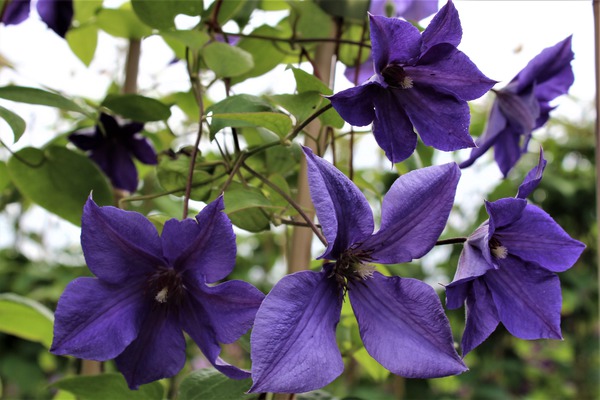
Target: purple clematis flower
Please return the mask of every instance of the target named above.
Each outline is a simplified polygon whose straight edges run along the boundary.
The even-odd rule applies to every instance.
[[[36,8],[43,22],[58,35],[64,38],[71,25],[74,13],[73,4],[72,0],[37,0]],[[31,0],[7,0],[1,21],[7,25],[15,25],[22,22],[29,17]]]
[[[447,307],[451,309],[462,307],[466,300],[467,318],[462,341],[463,355],[465,355],[484,341],[496,328],[500,321],[512,335],[523,339],[562,338],[560,327],[561,296],[560,283],[556,273],[569,269],[577,260],[586,246],[582,243],[573,239],[547,214],[536,206],[527,203],[526,198],[540,182],[546,162],[541,152],[538,166],[531,170],[520,187],[516,198],[507,198],[485,203],[489,217],[465,242],[453,282],[446,287]]]
[[[138,133],[143,130],[143,123],[133,122],[122,125],[114,118],[107,114],[101,114],[99,123],[94,130],[75,132],[69,135],[69,140],[82,150],[88,151],[91,159],[98,164],[101,169],[110,179],[114,187],[132,192],[136,191],[138,180],[137,170],[132,158],[134,156],[143,163],[153,165],[157,164],[157,156],[149,140]]]
[[[373,15],[390,16],[401,17],[407,20],[414,21],[419,21],[435,13],[438,9],[438,0],[371,0],[369,9],[369,13]],[[357,68],[353,67],[346,68],[344,75],[350,81],[355,83],[367,81],[373,74],[372,66],[373,62],[372,56],[370,55],[363,64],[359,66],[357,75]],[[388,8],[390,8],[391,13],[387,12]]]
[[[303,271],[289,275],[280,280],[266,297],[257,314],[251,338],[252,377],[254,383],[249,392],[273,392],[300,393],[323,387],[340,375],[343,369],[342,357],[336,344],[335,330],[339,320],[344,295],[348,293],[359,327],[364,346],[371,356],[393,373],[407,377],[428,378],[459,374],[467,369],[454,349],[450,327],[434,288],[416,279],[385,276],[375,271],[372,263],[404,263],[423,256],[432,248],[443,229],[451,209],[460,173],[455,163],[413,171],[397,179],[383,200],[381,228],[375,234],[372,211],[364,195],[351,181],[332,165],[305,148],[311,196],[328,246],[321,258],[336,261],[326,263],[321,272]]]
[[[233,269],[236,253],[235,237],[230,220],[223,212],[223,200],[222,196],[208,205],[193,219],[166,221],[161,237],[151,222],[140,214],[111,207],[98,207],[90,198],[85,204],[82,222],[82,246],[86,262],[96,278],[85,277],[76,279],[68,285],[59,300],[55,316],[54,337],[51,352],[58,355],[71,355],[79,358],[103,361],[113,359],[132,390],[140,385],[177,374],[186,362],[185,341],[182,330],[188,333],[214,367],[229,377],[236,379],[249,378],[249,373],[225,362],[219,357],[220,343],[230,343],[236,340],[251,327],[257,310],[264,296],[258,289],[243,281],[228,281],[215,286],[211,284],[226,277]]]
[[[574,76],[570,63],[574,56],[571,47],[571,35],[562,41],[551,47],[544,50],[529,62],[526,67],[517,74],[505,88],[494,92],[497,96],[491,110],[485,132],[476,140],[477,148],[472,149],[469,159],[460,164],[461,169],[470,166],[493,146],[495,159],[501,171],[505,177],[526,151],[533,130],[540,128],[548,121],[550,111],[554,109],[549,103],[559,96],[567,93],[574,80]]]
[[[496,83],[483,75],[467,56],[456,48],[463,36],[457,10],[450,0],[436,15],[422,34],[411,23],[398,19],[370,15],[370,27],[375,73],[370,80],[357,87],[348,89],[329,97],[333,106],[345,121],[353,125],[364,126],[373,122],[373,132],[378,143],[392,162],[400,162],[409,157],[416,148],[417,136],[413,130],[414,126],[425,144],[446,151],[475,146],[469,132],[470,112],[466,101],[479,98]]]

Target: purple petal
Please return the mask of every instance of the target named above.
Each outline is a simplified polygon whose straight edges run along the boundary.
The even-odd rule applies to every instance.
[[[197,215],[196,220],[188,219],[181,221],[173,219],[167,221],[164,226],[162,236],[164,254],[174,268],[189,275],[199,285],[203,285],[205,281],[211,283],[224,278],[233,270],[235,264],[236,250],[235,236],[230,219],[223,211],[224,205],[222,195],[208,205]]]
[[[449,0],[446,5],[444,5],[434,17],[431,22],[424,31],[422,35],[422,40],[421,55],[434,46],[441,43],[447,43],[456,47],[460,43],[462,36],[462,30],[458,13],[454,5],[451,0]]]
[[[358,66],[358,76],[357,73],[357,67],[351,66],[347,66],[344,72],[344,76],[351,82],[355,84],[362,83],[368,81],[371,76],[375,73],[373,69],[373,60],[370,54],[366,61]],[[356,126],[361,126],[360,124]]]
[[[308,178],[311,198],[328,244],[327,248],[321,258],[327,258],[334,259],[354,244],[363,241],[373,233],[374,223],[371,209],[364,195],[356,185],[330,163],[317,156],[309,148],[303,147],[307,162]]]
[[[401,263],[408,262],[425,254],[434,246],[444,228],[453,204],[457,185],[460,177],[460,170],[454,162],[438,166],[433,166],[412,171],[399,177],[391,187],[383,199],[381,227],[379,231],[365,242],[360,248],[372,250],[371,256],[375,262],[386,264]]]
[[[532,85],[529,89],[518,95],[509,90],[502,90],[496,91],[497,101],[501,112],[503,113],[513,126],[518,127],[522,133],[527,134],[531,132],[535,127],[536,121],[540,114],[540,107],[537,99],[534,94],[534,88]]]
[[[89,151],[99,147],[103,144],[104,140],[97,130],[92,130],[84,131],[86,130],[72,133],[68,137],[69,141],[70,141],[78,148],[85,151]]]
[[[7,25],[16,25],[22,22],[29,17],[30,11],[30,0],[11,0],[6,5],[3,13],[1,22]]]
[[[46,24],[51,29],[60,36],[64,38],[67,32],[70,27],[74,12],[73,7],[73,0],[37,0],[37,10],[41,18]]]
[[[152,165],[156,165],[158,161],[156,153],[151,143],[148,139],[143,136],[139,134],[135,134],[131,137],[127,139],[126,138],[128,150],[140,161],[145,164]]]
[[[500,135],[508,134],[505,130],[513,128],[507,127],[508,123],[507,119],[500,110],[498,103],[494,101],[490,112],[485,130],[481,136],[477,138],[476,143],[477,147],[473,148],[468,159],[458,165],[462,169],[471,166],[475,161],[489,150],[493,146]]]
[[[138,284],[133,284],[121,287],[105,284],[98,279],[85,277],[75,279],[66,288],[59,300],[55,314],[54,335],[53,342],[50,350],[53,354],[62,355],[71,355],[78,358],[102,361],[114,358],[123,352],[126,347],[137,337],[144,315],[151,311],[143,297],[143,287]]]
[[[375,71],[379,73],[389,64],[405,64],[410,62],[418,57],[421,44],[421,36],[417,28],[408,22],[395,18],[389,18],[381,16],[370,15],[370,30],[372,45],[372,56],[374,60]]]
[[[467,103],[451,95],[446,94],[425,86],[419,86],[415,84],[414,88],[402,90],[394,90],[397,99],[407,114],[425,144],[444,151],[451,151],[475,146],[473,140],[469,134],[470,111]]]
[[[463,357],[486,340],[495,330],[499,322],[497,310],[490,291],[483,280],[477,278],[470,286],[470,290],[467,297],[466,320],[466,324],[461,344]]]
[[[486,210],[489,216],[489,238],[500,230],[510,225],[519,219],[524,211],[527,204],[526,200],[511,198],[506,198],[491,202],[485,201]]]
[[[141,214],[112,207],[98,207],[90,197],[84,207],[82,221],[81,243],[86,262],[92,273],[105,282],[113,284],[122,284],[125,280],[142,279],[146,275],[154,271],[157,266],[164,265],[160,239],[154,225]]]
[[[198,346],[210,363],[218,370],[230,378],[235,379],[245,379],[250,377],[250,373],[226,362],[219,357],[221,351],[221,347],[217,339],[217,335],[213,321],[211,321],[211,316],[207,311],[207,307],[211,307],[210,301],[214,300],[218,302],[211,311],[223,307],[223,311],[227,311],[228,315],[237,318],[241,318],[240,322],[246,326],[234,328],[230,331],[222,326],[217,327],[227,339],[238,332],[243,328],[247,329],[247,322],[244,320],[249,316],[248,310],[242,310],[236,317],[234,312],[227,310],[227,300],[219,297],[221,289],[216,289],[216,295],[212,296],[197,290],[191,295],[187,297],[182,306],[180,313],[180,322],[181,326]]]
[[[394,0],[396,8],[396,15],[412,21],[419,21],[435,13],[438,9],[438,0]]]
[[[509,255],[506,259],[502,260],[501,268],[487,273],[484,278],[491,292],[497,308],[499,318],[511,334],[522,339],[537,339],[546,338],[561,339],[560,322],[560,313],[562,302],[559,279],[557,275],[533,264],[529,264]]]
[[[256,313],[264,297],[263,293],[247,282],[235,280],[225,282],[215,286],[198,285],[193,292],[195,305],[192,309],[204,310],[218,342],[231,343],[237,340],[252,327]],[[187,316],[182,315],[183,320]]]
[[[116,119],[110,115],[105,113],[101,113],[99,119],[99,123],[96,128],[98,129],[109,137],[114,136],[119,134],[121,130],[121,127]]]
[[[412,124],[406,113],[393,94],[393,89],[382,90],[379,97],[375,99],[376,109],[375,107],[376,118],[373,124],[373,134],[379,146],[384,150],[387,157],[393,163],[401,162],[411,156],[416,148],[417,142],[417,136],[414,131]]]
[[[497,230],[495,235],[509,253],[529,262],[533,262],[552,272],[562,272],[572,267],[585,248],[584,244],[571,238],[549,215],[536,206],[528,204],[518,219],[509,225]]]
[[[138,181],[138,176],[136,167],[127,148],[119,143],[106,142],[101,148],[92,151],[90,155],[91,159],[96,162],[109,178],[114,187],[125,190],[129,192],[136,192]]]
[[[525,199],[532,193],[539,184],[542,178],[544,169],[545,169],[547,162],[544,158],[543,154],[543,150],[540,146],[540,151],[539,160],[537,166],[530,170],[523,182],[519,187],[518,190],[517,198]]]
[[[515,166],[524,152],[522,149],[521,140],[523,136],[521,127],[518,128],[511,124],[507,128],[497,136],[494,145],[494,157],[497,164],[504,177],[506,178],[511,169]]]
[[[365,126],[371,123],[375,119],[374,103],[375,99],[381,91],[380,86],[376,83],[365,83],[365,84],[345,90],[327,98],[331,101],[333,107],[345,121],[354,126]]]
[[[336,343],[335,329],[339,321],[342,303],[341,292],[335,280],[327,277],[329,272],[324,270],[319,273],[304,271],[289,275],[280,280],[266,297],[257,314],[251,338],[251,349],[253,385],[249,392],[270,392],[299,393],[321,388],[329,383],[343,372],[343,364],[341,355]]]
[[[186,343],[176,314],[170,308],[156,308],[147,314],[142,323],[138,337],[114,360],[119,370],[124,376],[130,389],[136,390],[140,385],[176,375],[185,365],[186,357],[185,353]]]
[[[456,286],[461,283],[478,277],[483,275],[489,270],[495,268],[489,248],[489,226],[487,220],[471,234],[465,243],[459,259],[457,270],[452,283],[447,287]],[[464,299],[459,303],[463,304]]]
[[[487,92],[494,86],[496,82],[486,77],[465,54],[458,50],[454,46],[444,43],[435,46],[428,50],[419,60],[415,66],[407,66],[403,69],[414,81],[422,85],[426,85],[445,92],[465,101],[477,99]]]
[[[395,277],[387,277],[375,272],[372,278],[352,285],[348,292],[358,323],[364,345],[369,354],[391,372],[409,378],[431,378],[459,374],[467,370],[454,348],[451,330],[437,294],[429,285],[415,279]]]
[[[524,69],[520,71],[513,81],[518,81],[518,86],[517,90],[520,92],[535,83],[545,95],[542,100],[549,101],[561,94],[565,94],[573,82],[574,78],[570,64],[574,57],[571,47],[572,36],[570,36],[553,46],[545,49],[530,61]]]

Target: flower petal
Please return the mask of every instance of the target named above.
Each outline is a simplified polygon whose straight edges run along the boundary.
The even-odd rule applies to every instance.
[[[460,43],[462,36],[462,29],[458,13],[454,5],[451,0],[449,0],[446,5],[444,5],[434,17],[422,34],[422,40],[421,55],[434,46],[441,43],[447,43],[456,47]]]
[[[129,152],[126,147],[119,143],[115,143],[105,142],[101,147],[92,151],[90,158],[95,161],[110,179],[114,187],[125,190],[129,192],[133,192],[137,189],[138,179],[137,170]]]
[[[16,25],[22,22],[29,17],[30,11],[30,0],[12,0],[6,4],[2,17],[1,22],[7,25]]]
[[[180,323],[182,328],[194,341],[211,364],[222,373],[233,379],[244,379],[250,377],[250,373],[226,362],[219,357],[221,347],[217,338],[217,329],[220,335],[229,342],[234,341],[250,327],[253,322],[247,318],[253,318],[256,311],[255,305],[241,304],[235,302],[241,298],[228,299],[219,297],[225,292],[226,297],[233,293],[227,293],[228,289],[239,287],[237,284],[233,286],[226,286],[222,289],[217,289],[212,293],[204,293],[206,288],[194,290],[183,302],[180,312]],[[219,309],[224,312],[230,317],[237,318],[228,326],[223,325],[223,321],[213,321],[214,315]],[[233,327],[236,322],[240,322],[243,326]],[[232,306],[236,311],[227,309]],[[213,300],[216,304],[210,304]],[[229,341],[236,335],[235,339]]]
[[[459,259],[458,266],[453,282],[447,286],[452,286],[478,277],[484,274],[489,270],[495,268],[489,248],[489,225],[486,221],[471,234],[465,243]]]
[[[534,94],[534,86],[531,86],[529,89],[517,95],[510,90],[502,90],[496,91],[497,100],[500,110],[506,117],[514,127],[518,127],[520,132],[524,134],[530,133],[535,127],[536,121],[540,114],[540,108],[539,103]]]
[[[329,272],[324,270],[319,273],[308,271],[297,272],[280,280],[266,297],[257,314],[251,338],[251,349],[253,385],[249,392],[272,392],[299,393],[321,388],[329,383],[343,372],[343,364],[341,355],[336,343],[335,329],[339,321],[342,302],[341,293],[335,280],[327,277]]]
[[[547,163],[543,155],[543,150],[540,146],[540,151],[539,158],[537,166],[530,170],[523,182],[518,189],[517,198],[525,199],[531,194],[539,184],[543,176],[543,173]]]
[[[53,342],[50,350],[53,354],[62,355],[71,355],[78,358],[102,361],[114,358],[123,352],[126,347],[138,336],[142,320],[145,314],[150,312],[150,308],[144,300],[143,295],[143,287],[139,285],[129,285],[125,287],[117,287],[105,284],[98,279],[85,277],[74,279],[66,288],[59,300],[55,315],[54,333]]]
[[[572,267],[585,248],[584,244],[571,238],[549,215],[537,206],[527,204],[517,220],[497,231],[495,235],[509,253],[529,262],[533,262],[552,272],[562,272]]]
[[[524,152],[521,142],[523,132],[521,127],[517,127],[513,124],[509,124],[509,128],[502,132],[502,134],[498,135],[494,144],[494,157],[497,164],[505,179],[509,173],[519,160]]]
[[[472,149],[469,158],[458,165],[462,169],[471,166],[475,161],[489,150],[493,146],[500,135],[509,134],[505,131],[513,128],[508,126],[508,122],[506,118],[500,110],[498,102],[494,102],[491,109],[487,122],[486,128],[481,136],[476,139],[476,147]]]
[[[453,204],[457,185],[460,177],[460,170],[454,162],[438,166],[433,166],[412,171],[399,177],[391,187],[383,199],[382,208],[382,218],[380,230],[366,241],[360,248],[373,251],[371,256],[375,262],[386,264],[409,262],[413,259],[422,257],[434,246],[444,228]]]
[[[153,165],[158,164],[157,156],[155,151],[149,140],[140,134],[134,134],[134,135],[126,139],[128,148],[133,155],[144,164]]]
[[[560,282],[557,275],[533,264],[525,262],[509,255],[506,259],[502,260],[501,268],[487,273],[484,278],[491,292],[497,308],[499,318],[511,334],[522,339],[537,339],[546,338],[561,339],[560,320],[560,312],[562,304],[562,298],[560,288]]]
[[[499,322],[497,310],[490,291],[483,280],[477,279],[473,281],[467,296],[466,325],[461,344],[463,357],[486,340],[495,330]]]
[[[574,57],[571,47],[572,35],[562,41],[544,50],[530,61],[524,69],[514,78],[512,82],[518,81],[518,92],[535,83],[545,95],[542,100],[549,101],[561,94],[565,94],[573,82],[574,78],[570,64]]]
[[[236,250],[235,236],[229,217],[223,212],[224,206],[223,197],[221,196],[210,203],[197,215],[196,220],[188,219],[181,221],[173,219],[166,222],[163,229],[162,237],[165,257],[169,260],[172,266],[182,272],[187,272],[193,276],[198,285],[203,285],[205,281],[211,283],[224,278],[232,271],[235,264]]]
[[[359,188],[334,166],[320,157],[316,156],[309,148],[303,147],[307,162],[308,178],[311,198],[316,210],[317,215],[328,243],[328,247],[320,258],[327,258],[334,259],[345,250],[354,244],[363,241],[373,233],[374,223],[371,209],[364,195]]]
[[[103,144],[103,138],[101,134],[96,130],[83,130],[72,133],[68,137],[69,141],[70,141],[78,148],[82,150],[87,151],[92,150],[99,147]]]
[[[202,285],[196,286],[198,290],[193,291],[194,300],[196,304],[192,309],[203,309],[207,316],[211,326],[214,331],[216,336],[216,340],[222,343],[231,343],[237,340],[252,327],[256,313],[262,301],[265,297],[263,293],[247,282],[236,280],[225,282],[215,286],[210,286]],[[182,318],[187,318],[183,314]]]
[[[349,295],[358,323],[362,340],[368,353],[392,373],[411,378],[431,378],[458,374],[468,370],[454,349],[451,330],[437,294],[429,285],[415,279],[395,277],[387,277],[375,272],[372,278],[362,282],[354,283],[348,290]]]
[[[374,61],[375,71],[379,74],[388,64],[404,64],[409,63],[418,57],[421,44],[421,36],[417,28],[408,22],[395,18],[389,18],[382,16],[369,15],[370,25],[370,32],[372,44],[372,56]]]
[[[438,0],[394,0],[396,8],[396,15],[407,20],[419,21],[435,13],[438,9]]]
[[[368,81],[370,77],[374,75],[373,64],[373,60],[370,54],[366,61],[358,66],[347,66],[344,72],[344,75],[348,80],[356,85],[364,82]],[[358,76],[357,73],[357,68],[358,70]],[[363,126],[361,125],[355,125],[358,126]]]
[[[157,266],[164,265],[161,246],[160,238],[153,224],[141,214],[108,206],[99,208],[90,197],[84,207],[82,221],[81,243],[86,262],[91,272],[103,281],[114,284],[121,284],[125,281],[151,273]]]
[[[497,82],[486,77],[469,58],[455,47],[447,43],[443,43],[435,46],[428,50],[419,60],[415,66],[408,66],[404,68],[407,75],[415,82],[432,87],[453,95],[462,100],[472,100],[480,97],[491,89]]]
[[[155,308],[144,318],[138,337],[115,360],[118,369],[124,376],[130,389],[136,390],[140,385],[176,375],[184,367],[186,359],[185,351],[186,343],[176,313],[167,308]]]
[[[71,24],[74,15],[73,2],[71,1],[57,0],[37,0],[37,10],[41,18],[46,24],[51,29],[60,36],[64,38]]]
[[[375,100],[375,109],[376,117],[373,123],[373,133],[378,144],[385,152],[388,159],[394,163],[400,162],[411,156],[416,148],[417,142],[417,136],[414,131],[412,124],[402,107],[397,100],[397,96],[392,95],[395,89],[381,90],[380,95]]]
[[[492,235],[496,234],[498,230],[502,229],[518,220],[521,216],[527,204],[526,200],[522,199],[508,198],[505,198],[492,202],[485,201],[486,211],[490,217],[489,222],[489,235],[488,240],[491,239]]]
[[[371,123],[375,119],[374,100],[380,91],[380,86],[376,83],[372,82],[368,82],[362,85],[339,92],[332,96],[327,97],[331,102],[334,108],[347,123],[356,126],[365,126]]]
[[[394,91],[399,102],[407,114],[425,144],[444,151],[451,151],[475,146],[473,140],[469,134],[470,111],[467,103],[451,95],[437,91],[429,87],[415,84],[414,88]]]

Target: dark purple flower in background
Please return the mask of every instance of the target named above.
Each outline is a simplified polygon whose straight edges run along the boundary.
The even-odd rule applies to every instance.
[[[71,25],[74,13],[73,4],[72,0],[37,0],[36,4],[36,8],[43,22],[58,35],[64,38]],[[20,23],[29,17],[30,11],[30,0],[8,0],[2,15],[2,22],[8,25],[15,25]]]
[[[132,390],[139,385],[174,375],[180,371],[186,360],[184,331],[189,335],[216,369],[234,379],[249,378],[249,373],[223,361],[219,356],[221,350],[219,343],[230,343],[236,340],[250,328],[264,295],[250,284],[240,281],[229,281],[216,285],[212,284],[228,276],[235,264],[236,244],[231,222],[223,211],[223,201],[222,196],[208,205],[193,219],[166,221],[161,237],[152,223],[141,214],[110,207],[99,207],[89,198],[84,208],[81,239],[85,259],[95,278],[84,277],[76,279],[67,286],[59,301],[55,315],[54,336],[51,352],[58,355],[71,355],[79,358],[102,361],[113,359]]]
[[[369,9],[369,13],[373,15],[395,17],[401,17],[410,21],[419,21],[435,13],[438,9],[438,0],[371,0]],[[345,77],[350,81],[356,84],[368,80],[373,74],[373,60],[370,54],[368,58],[358,69],[358,76],[356,67],[347,67],[344,73]],[[388,13],[388,8],[392,12]]]
[[[493,146],[495,159],[501,171],[505,177],[526,151],[533,130],[541,127],[548,121],[550,111],[554,109],[549,103],[559,96],[567,93],[574,80],[574,75],[570,64],[573,59],[574,55],[571,49],[571,35],[564,40],[549,48],[544,49],[541,53],[531,60],[523,70],[517,74],[505,88],[493,92],[497,96],[490,113],[485,131],[476,141],[477,148],[472,149],[469,159],[460,164],[461,169],[470,166]]]
[[[460,173],[455,163],[415,170],[398,178],[383,199],[381,227],[375,234],[373,215],[368,202],[357,186],[332,165],[305,148],[311,196],[327,242],[327,249],[320,258],[336,261],[325,264],[322,272],[304,271],[289,275],[280,280],[266,297],[257,314],[251,340],[252,373],[253,381],[251,392],[273,392],[300,393],[323,387],[335,379],[343,370],[342,358],[336,343],[335,329],[339,321],[343,298],[347,292],[358,322],[361,338],[368,353],[392,373],[411,378],[428,378],[459,374],[467,369],[454,349],[450,327],[437,294],[432,287],[416,279],[385,276],[375,271],[372,263],[394,264],[408,262],[425,254],[432,248],[443,229],[451,209]]]
[[[110,179],[114,187],[132,192],[136,191],[138,180],[138,173],[132,158],[133,156],[143,163],[153,165],[157,164],[157,157],[154,149],[148,140],[139,133],[143,128],[143,123],[133,122],[122,125],[113,117],[103,113],[100,117],[99,123],[94,130],[79,131],[69,135],[69,140],[82,150],[88,151],[91,159],[97,163],[102,170]]]
[[[411,23],[398,19],[370,15],[370,27],[375,75],[368,81],[357,87],[348,89],[329,97],[333,106],[345,121],[356,126],[364,126],[373,123],[373,132],[378,143],[392,162],[401,162],[410,156],[416,148],[417,138],[413,126],[425,144],[444,151],[450,151],[475,146],[469,132],[470,112],[467,101],[479,98],[496,83],[482,74],[467,56],[456,48],[463,36],[458,15],[453,3],[449,1],[436,15],[422,34]]]
[[[544,338],[561,339],[560,316],[562,301],[559,278],[556,273],[569,269],[577,260],[586,246],[582,243],[573,239],[545,212],[525,199],[539,183],[546,162],[541,152],[538,166],[531,170],[520,187],[516,198],[507,198],[485,203],[489,217],[465,242],[453,282],[446,287],[447,307],[451,309],[460,308],[466,301],[467,315],[466,325],[462,340],[463,355],[465,355],[484,341],[501,322],[512,335],[522,339],[539,339]]]

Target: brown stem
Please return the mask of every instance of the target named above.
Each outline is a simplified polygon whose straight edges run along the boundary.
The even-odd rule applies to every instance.
[[[141,39],[130,39],[125,68],[125,78],[123,88],[123,93],[128,94],[135,94],[137,91],[137,83],[139,71],[139,64],[141,52]]]
[[[440,245],[459,244],[461,244],[467,241],[467,238],[463,237],[458,237],[460,238],[453,238],[441,240],[438,240],[435,245],[437,246]]]
[[[313,43],[328,44],[333,43],[354,45],[369,48],[371,48],[371,45],[364,43],[346,39],[326,38],[280,38],[263,35],[253,34],[230,33],[226,32],[221,32],[225,35],[236,36],[243,38],[259,39],[277,42],[284,42],[293,45],[297,43]]]
[[[82,359],[81,364],[80,375],[86,376],[87,375],[96,375],[101,374],[102,370],[102,362],[91,360]]]

